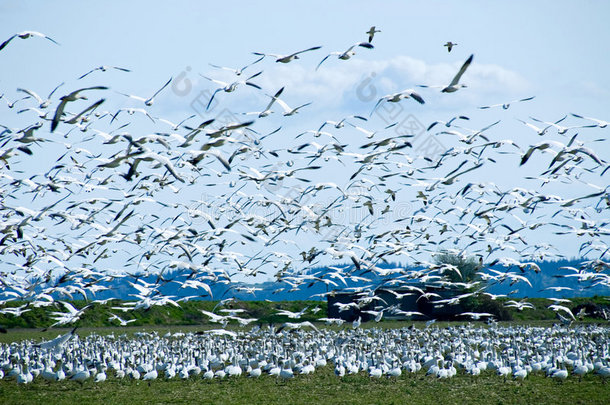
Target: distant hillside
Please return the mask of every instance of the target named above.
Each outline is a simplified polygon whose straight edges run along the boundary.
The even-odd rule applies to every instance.
[[[567,275],[574,274],[574,272],[566,269],[560,269],[564,267],[580,268],[583,260],[581,259],[536,262],[541,271],[538,273],[528,270],[522,274],[532,283],[531,287],[525,282],[520,282],[511,286],[509,280],[499,284],[489,285],[488,291],[495,294],[508,294],[512,292],[511,297],[564,298],[602,296],[606,296],[610,295],[610,287],[602,285],[596,285],[592,282],[579,282],[576,277],[564,277]],[[565,287],[571,290],[567,290],[555,291],[547,288],[550,287]],[[514,267],[508,271],[520,273],[518,268]],[[507,270],[499,266],[493,266],[494,270]]]
[[[184,286],[190,271],[175,270],[164,275],[163,280],[156,289],[163,295],[178,298],[190,297],[197,300],[220,300],[229,296],[244,301],[261,301],[326,300],[321,294],[334,290],[339,291],[367,286],[374,288],[388,283],[393,277],[380,277],[370,272],[356,271],[354,275],[364,277],[371,281],[356,281],[346,278],[344,282],[334,279],[338,286],[327,287],[323,282],[307,283],[294,287],[285,282],[273,281],[255,284],[235,283],[230,284],[220,283],[210,284],[211,296],[204,290]],[[558,297],[563,298],[601,296],[610,296],[610,289],[602,285],[594,285],[590,282],[580,282],[574,277],[561,277],[574,272],[559,269],[563,267],[579,268],[583,260],[573,259],[567,260],[536,262],[541,270],[538,274],[530,269],[522,273],[532,284],[531,288],[525,281],[511,285],[509,280],[499,283],[495,283],[487,285],[487,291],[494,294],[508,294],[512,297]],[[134,300],[138,290],[131,285],[129,281],[133,282],[133,278],[117,278],[101,284],[109,289],[97,293],[95,298],[100,299],[116,298],[122,300]],[[138,278],[144,283],[157,284],[157,276],[142,276]],[[498,271],[522,272],[516,267],[508,268],[496,265],[491,268]],[[328,270],[325,266],[311,269],[310,274],[323,274]],[[383,268],[401,268],[401,265],[392,263],[379,266]],[[545,289],[549,287],[566,287],[570,290],[557,291]],[[349,265],[343,265],[349,271],[353,271]],[[83,298],[74,296],[74,299]]]

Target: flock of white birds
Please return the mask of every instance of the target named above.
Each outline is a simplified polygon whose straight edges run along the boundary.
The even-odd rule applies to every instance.
[[[82,340],[72,331],[51,341],[36,343],[28,340],[0,346],[0,377],[13,378],[19,383],[29,384],[36,377],[49,381],[73,380],[82,383],[87,381],[104,382],[108,377],[149,381],[160,379],[219,379],[244,376],[255,378],[270,376],[285,380],[301,375],[314,373],[318,368],[332,367],[339,378],[349,374],[367,373],[372,378],[397,378],[404,374],[424,373],[431,378],[449,379],[459,372],[477,376],[484,372],[494,372],[506,379],[524,380],[531,373],[544,373],[551,378],[564,381],[570,374],[579,379],[588,374],[595,374],[604,382],[610,375],[610,328],[593,325],[570,328],[562,326],[546,327],[482,327],[464,325],[459,327],[437,328],[368,329],[350,328],[338,331],[326,329],[309,331],[299,328],[277,332],[272,328],[256,327],[247,332],[233,332],[222,329],[196,333],[168,333],[160,337],[157,333],[138,332],[135,337],[93,334]]]
[[[446,121],[434,121],[417,134],[397,121],[374,128],[372,116],[399,103],[427,106],[427,96],[457,97],[468,90],[468,72],[475,59],[471,54],[443,85],[409,84],[411,88],[375,99],[366,111],[343,117],[322,117],[315,127],[296,133],[290,128],[315,101],[301,100],[295,108],[286,103],[291,87],[264,88],[260,83],[270,65],[283,64],[288,68],[307,58],[321,58],[315,70],[320,72],[331,63],[348,63],[361,52],[374,52],[377,29],[372,26],[364,40],[338,52],[324,53],[319,45],[287,55],[256,52],[254,60],[238,69],[212,65],[213,71],[201,77],[215,86],[199,111],[185,113],[177,123],[158,114],[156,100],[172,89],[172,78],[154,86],[149,95],[133,95],[115,88],[104,79],[110,74],[133,75],[126,67],[100,66],[54,87],[45,98],[34,88],[3,89],[0,98],[0,313],[18,316],[38,306],[51,308],[55,326],[76,324],[91,304],[77,310],[69,301],[83,297],[92,304],[110,279],[125,278],[139,292],[115,311],[176,304],[185,299],[213,299],[211,286],[221,283],[229,287],[265,277],[283,283],[287,292],[322,282],[329,292],[346,286],[350,281],[385,280],[382,285],[372,283],[356,290],[368,305],[377,288],[412,286],[415,280],[469,291],[448,301],[484,294],[494,284],[526,285],[539,260],[564,258],[563,252],[543,237],[560,238],[577,247],[583,260],[580,268],[567,268],[568,276],[586,286],[610,286],[608,249],[610,195],[608,183],[607,140],[602,134],[609,122],[571,112],[558,120],[520,119],[531,141],[525,144],[503,136],[502,124],[513,117],[476,124],[465,112]],[[61,340],[52,351],[28,342],[1,347],[2,366],[21,381],[39,373],[45,378],[102,379],[107,368],[123,375],[153,379],[162,371],[169,375],[257,373],[265,372],[289,375],[314,369],[330,359],[342,374],[364,369],[374,375],[391,375],[435,363],[437,376],[450,376],[458,366],[472,373],[490,367],[506,373],[530,372],[540,367],[558,378],[567,366],[608,374],[608,329],[591,327],[577,333],[570,329],[475,328],[384,331],[267,333],[262,331],[215,336],[186,336],[183,341],[145,335],[147,345],[111,337]],[[438,252],[479,259],[478,279],[458,282],[447,276],[460,271],[454,265],[433,261]],[[231,111],[232,122],[213,115],[215,105],[247,93],[260,99],[260,108],[253,112]],[[170,275],[173,270],[186,270],[189,279],[180,286],[198,291],[181,299],[160,293],[160,286],[175,282]],[[29,30],[13,35],[0,45],[0,59],[9,47],[26,46],[19,39],[40,38],[49,40],[49,46],[62,46],[47,35]],[[413,147],[422,139],[439,139],[446,149],[434,155]],[[508,110],[512,104],[533,102],[526,98],[480,107],[477,112]],[[558,296],[548,306],[567,320],[575,317]],[[492,182],[495,172],[514,166],[513,181]],[[408,262],[411,268],[387,268],[389,262]],[[212,78],[214,72],[233,75],[231,80]],[[104,109],[112,96],[122,107]],[[254,320],[234,314],[231,319],[246,324]],[[513,299],[510,305],[527,307],[528,301]],[[156,274],[155,284],[142,280]],[[487,316],[473,312],[473,320]],[[122,326],[129,323],[114,314]],[[446,43],[448,52],[458,44]]]

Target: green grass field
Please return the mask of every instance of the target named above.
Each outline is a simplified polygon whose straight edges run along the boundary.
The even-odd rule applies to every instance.
[[[110,373],[106,382],[97,384],[90,380],[82,385],[72,381],[49,383],[38,377],[29,385],[19,385],[13,380],[0,379],[0,404],[155,404],[178,403],[246,404],[393,404],[478,404],[610,404],[610,383],[603,383],[600,377],[589,372],[582,381],[572,376],[562,383],[537,374],[530,375],[523,383],[504,379],[490,372],[477,377],[470,376],[459,370],[456,376],[447,380],[439,380],[426,376],[424,371],[414,375],[403,373],[399,379],[372,379],[365,374],[351,375],[341,378],[334,375],[333,367],[330,363],[326,368],[317,370],[313,375],[299,376],[284,383],[267,374],[256,380],[245,376],[211,381],[193,377],[186,381],[175,378],[171,380],[159,379],[151,383],[117,379]],[[100,334],[131,335],[137,331],[156,331],[161,335],[170,332],[193,332],[219,327],[201,316],[200,309],[212,310],[213,302],[184,303],[184,310],[172,307],[161,307],[133,315],[139,319],[135,326],[124,327],[108,326],[107,318],[111,308],[101,307],[89,312],[78,324],[78,333],[82,338],[92,333]],[[38,342],[52,339],[72,328],[53,328],[42,332],[40,327],[50,323],[44,312],[38,309],[19,319],[4,317],[11,325],[6,334],[0,334],[0,343],[7,343],[28,339]],[[317,316],[324,316],[326,302],[239,303],[266,322],[278,323],[287,320],[272,316],[279,309],[297,310],[307,305],[318,305],[323,309]],[[545,309],[541,300],[536,311],[527,311],[512,314],[515,321],[500,324],[525,324],[539,326],[551,326],[555,321],[552,311]],[[424,322],[394,321],[364,323],[362,327],[400,328],[413,324],[418,328],[424,328]],[[434,327],[445,328],[458,322],[439,322]],[[333,329],[352,328],[347,324]],[[229,325],[228,329],[241,329],[236,325]],[[27,327],[36,322],[37,329]],[[589,318],[588,322],[600,322]]]
[[[96,384],[91,379],[82,384],[71,381],[49,383],[38,377],[29,385],[19,385],[13,380],[0,380],[0,404],[146,404],[188,403],[233,404],[405,404],[604,404],[610,403],[610,384],[603,382],[599,376],[590,373],[581,381],[572,376],[563,382],[545,378],[543,374],[532,374],[523,382],[503,379],[490,371],[475,378],[459,370],[456,376],[447,380],[440,380],[426,376],[423,370],[416,374],[403,373],[398,379],[389,378],[373,379],[362,373],[341,378],[335,376],[333,367],[330,363],[326,368],[318,369],[313,375],[297,376],[286,383],[267,375],[254,379],[246,377],[204,380],[199,376],[184,380],[177,378],[171,380],[159,379],[151,383],[126,379],[117,379],[110,373],[106,382]],[[88,328],[78,331],[82,337],[91,333],[104,334],[112,333],[119,334],[145,330],[156,330],[161,334],[180,331],[186,332],[200,330],[201,326],[175,326],[171,327]],[[54,329],[44,332],[37,330],[14,330],[0,336],[3,343],[27,339],[39,340],[53,338],[67,329]],[[405,323],[384,323],[384,327],[400,327]]]

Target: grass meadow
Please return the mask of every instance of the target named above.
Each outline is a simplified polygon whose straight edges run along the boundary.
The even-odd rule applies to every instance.
[[[0,404],[70,404],[252,404],[496,404],[610,404],[610,384],[603,382],[599,376],[589,373],[580,381],[573,376],[562,382],[546,378],[543,373],[530,375],[522,382],[503,378],[490,371],[475,377],[466,374],[460,369],[454,378],[441,380],[427,376],[423,370],[416,374],[403,373],[399,378],[386,378],[374,379],[363,373],[338,378],[331,363],[324,368],[318,369],[313,375],[299,376],[285,382],[268,375],[253,379],[244,375],[236,378],[205,380],[199,376],[183,380],[176,378],[169,380],[160,378],[150,383],[139,380],[117,379],[109,371],[107,381],[99,384],[89,380],[82,384],[72,381],[50,383],[38,377],[29,385],[18,385],[15,380],[0,379]],[[161,334],[180,331],[186,332],[201,330],[200,326],[175,327],[85,328],[78,332],[82,337],[90,333],[104,334],[108,333],[129,334],[143,330],[156,330]],[[0,340],[4,343],[26,339],[40,340],[52,338],[68,329],[55,329],[48,331],[21,329],[0,335]],[[383,327],[400,327],[400,322],[384,323]]]

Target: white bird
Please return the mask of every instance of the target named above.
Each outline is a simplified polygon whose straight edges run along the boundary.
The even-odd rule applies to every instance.
[[[70,377],[70,380],[76,381],[82,384],[88,379],[89,379],[91,375],[89,370],[85,366],[84,370],[80,370]]]
[[[346,370],[343,364],[339,363],[337,363],[334,370],[335,375],[336,375],[339,377],[344,377],[346,372]]]
[[[252,79],[260,75],[262,71],[251,76],[244,80],[234,81],[236,82],[229,83],[214,79],[208,77],[200,74],[200,76],[221,86],[214,91],[205,109],[208,110],[215,96],[218,92],[223,91],[228,93],[236,90],[240,84],[244,84],[261,90],[260,86],[250,81]]]
[[[421,104],[425,104],[424,99],[417,93],[412,89],[407,89],[400,92],[386,95],[380,98],[376,104],[371,114],[377,109],[382,102],[399,102],[403,99],[411,98]]]
[[[157,379],[158,375],[158,371],[154,368],[153,369],[147,372],[142,376],[142,380],[145,381],[152,381]]]
[[[459,88],[466,87],[465,85],[458,85],[459,81],[471,63],[473,59],[473,55],[472,53],[464,63],[449,85],[442,89],[441,91],[445,93],[449,93],[456,92]]]
[[[274,96],[268,95],[266,95],[272,99],[270,101],[263,111],[258,112],[254,112],[244,113],[245,115],[249,115],[256,114],[260,118],[266,117],[272,113],[271,107],[272,107],[274,103],[278,100],[278,98],[282,93],[284,89],[284,87],[283,87],[277,91]]]
[[[83,79],[85,77],[94,72],[99,70],[100,71],[105,72],[111,69],[113,69],[125,72],[131,72],[131,70],[125,68],[114,66],[109,66],[103,65],[92,69],[86,73],[80,76],[77,80]]]
[[[588,125],[576,126],[566,127],[559,125],[557,125],[568,117],[566,116],[565,116],[560,119],[554,122],[547,122],[533,117],[529,117],[533,120],[540,123],[546,124],[553,127],[557,129],[558,134],[564,135],[562,134],[564,134],[571,129],[590,128],[597,127],[597,125]]]
[[[116,112],[112,117],[110,122],[113,123],[121,112],[125,112],[130,115],[134,115],[135,113],[139,113],[148,117],[154,124],[155,120],[156,119],[152,117],[146,109],[142,108],[125,107],[123,108],[119,108]]]
[[[44,342],[38,345],[36,345],[42,349],[53,350],[58,348],[62,348],[64,344],[70,340],[75,334],[77,328],[75,327],[69,332],[50,341]]]
[[[516,119],[526,125],[527,127],[532,129],[537,132],[537,134],[541,136],[545,134],[547,130],[552,126],[550,125],[545,126],[547,127],[541,128],[540,128],[532,124],[527,122],[520,119]]]
[[[319,318],[319,321],[323,321],[324,322],[328,325],[336,324],[336,325],[340,326],[345,322],[343,319],[339,318]]]
[[[349,47],[348,49],[342,52],[340,51],[330,53],[320,61],[316,68],[317,71],[321,64],[331,56],[336,55],[338,59],[343,60],[347,60],[356,54],[353,49],[358,46],[369,49],[373,49],[375,47],[369,42],[357,42]]]
[[[276,102],[281,106],[284,111],[283,115],[286,116],[290,116],[296,114],[300,109],[309,105],[313,103],[309,102],[301,105],[294,108],[291,107],[282,100],[276,97]]]
[[[91,304],[85,306],[79,310],[75,308],[69,303],[64,301],[60,301],[68,311],[67,313],[63,312],[51,312],[50,314],[53,319],[58,321],[51,325],[52,326],[61,325],[74,323],[80,319],[83,314],[85,310],[91,306]]]
[[[496,104],[485,106],[477,107],[480,109],[488,109],[501,106],[505,110],[509,108],[511,104],[519,102],[523,102],[531,100],[535,98],[535,96],[531,96],[531,97],[524,98],[511,101],[504,103]]]
[[[87,98],[79,94],[79,93],[83,91],[94,90],[106,90],[109,88],[105,86],[94,86],[92,87],[82,88],[74,91],[60,98],[60,103],[57,108],[54,115],[51,126],[51,132],[53,132],[57,127],[64,113],[64,110],[68,102],[76,101],[77,100],[82,99],[86,100]]]
[[[103,382],[106,381],[107,377],[106,372],[102,370],[96,374],[94,380],[95,383]]]
[[[554,379],[562,381],[566,379],[568,377],[568,373],[566,369],[564,367],[553,372],[550,377]]]
[[[257,52],[253,52],[253,54],[260,56],[271,56],[276,58],[276,62],[283,63],[288,63],[293,60],[298,59],[300,59],[298,55],[303,53],[306,52],[316,50],[321,48],[321,46],[316,46],[300,51],[287,55],[268,54]]]
[[[225,67],[213,64],[210,63],[209,65],[215,68],[230,71],[234,73],[236,74],[234,75],[240,76],[246,68],[247,68],[261,61],[265,57],[264,55],[259,58],[257,58],[254,62],[250,63],[239,69]]]
[[[111,314],[111,316],[107,319],[111,322],[115,320],[117,320],[120,324],[120,326],[126,326],[130,323],[135,322],[137,319],[124,320],[115,314]]]
[[[39,32],[33,31],[24,31],[13,35],[2,43],[1,45],[0,43],[0,51],[5,47],[15,38],[17,37],[21,39],[27,39],[33,37],[39,37],[47,39],[57,45],[60,45],[57,42],[48,36]]]
[[[534,305],[528,302],[522,301],[518,301],[510,300],[506,302],[505,307],[511,308],[515,308],[520,311],[521,311],[525,309],[535,309]]]
[[[554,305],[549,305],[548,308],[551,309],[556,312],[560,311],[564,312],[569,315],[572,319],[572,320],[576,320],[575,316],[574,315],[570,309],[566,307],[561,305],[553,304]]]
[[[141,101],[143,101],[146,106],[151,106],[154,102],[154,98],[164,89],[169,85],[172,80],[171,76],[170,79],[158,90],[151,96],[147,98],[134,95],[127,94],[119,92],[118,93],[127,97]]]
[[[256,378],[260,377],[262,374],[262,369],[259,367],[251,369],[248,373],[249,377]]]
[[[474,320],[478,320],[485,317],[493,317],[496,315],[489,313],[481,313],[469,312],[465,312],[458,315],[462,316],[466,316],[469,317]]]
[[[200,310],[203,314],[209,317],[211,322],[218,323],[222,324],[224,328],[228,323],[230,319],[230,316],[224,316],[216,314],[213,313],[205,310]]]
[[[277,331],[276,333],[280,333],[281,331],[285,329],[292,330],[297,329],[301,329],[304,327],[309,327],[313,329],[317,332],[319,333],[320,332],[318,328],[310,322],[308,321],[303,321],[305,322],[295,323],[287,322],[282,325]]]
[[[571,114],[571,115],[577,118],[579,118],[589,120],[595,122],[599,128],[606,128],[610,123],[610,122],[601,120],[594,118],[587,117],[580,115],[572,113]]]
[[[285,381],[289,379],[290,379],[294,378],[294,374],[293,370],[289,367],[288,366],[286,361],[282,362],[284,363],[282,367],[278,376],[280,378]]]
[[[294,312],[286,310],[281,310],[277,312],[276,311],[276,315],[282,316],[286,316],[291,319],[298,319],[303,316],[306,311],[309,308],[307,307],[303,308],[300,312]]]
[[[460,79],[465,72],[472,61],[474,56],[472,53],[467,60],[463,64],[458,72],[454,77],[449,85],[445,86],[437,86],[419,85],[419,87],[425,87],[423,88],[434,87],[442,87],[441,92],[446,93],[451,93],[455,92],[461,88],[465,87],[467,86],[459,83]]]
[[[19,91],[27,94],[31,97],[35,99],[39,104],[39,108],[44,109],[48,107],[51,103],[50,99],[57,89],[63,85],[64,83],[62,82],[53,89],[44,101],[39,95],[32,91],[27,89],[21,88],[17,88],[17,91]]]

